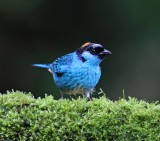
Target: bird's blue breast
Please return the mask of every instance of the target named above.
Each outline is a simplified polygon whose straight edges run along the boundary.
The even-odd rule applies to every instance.
[[[56,84],[62,91],[66,91],[67,92],[72,93],[71,91],[78,91],[78,90],[83,91],[79,93],[84,93],[86,91],[92,91],[98,82],[101,74],[99,68],[97,71],[93,70],[91,70],[91,68],[72,67],[69,71],[63,74],[61,75],[63,76],[57,76],[57,75],[55,72],[53,77]]]
[[[64,70],[58,72],[53,70],[53,77],[56,85],[65,93],[84,93],[87,91],[92,92],[94,88],[98,82],[101,75],[101,73],[99,65],[97,66],[91,66],[82,62],[81,60],[77,60],[76,55],[75,57],[73,53],[72,56],[70,56],[72,59],[73,60],[66,65],[65,66],[63,61],[63,65],[60,64],[56,65],[60,67],[58,68]]]

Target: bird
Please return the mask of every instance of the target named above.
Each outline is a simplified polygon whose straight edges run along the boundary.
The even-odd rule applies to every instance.
[[[54,81],[56,85],[60,90],[62,100],[64,98],[64,94],[81,94],[86,95],[87,102],[88,101],[92,100],[92,92],[94,92],[95,87],[99,81],[101,75],[101,71],[100,64],[105,57],[106,59],[106,56],[111,54],[111,52],[103,47],[101,44],[87,42],[73,52],[60,57],[56,59],[53,63],[45,64],[33,64],[33,66],[47,69],[52,75]]]

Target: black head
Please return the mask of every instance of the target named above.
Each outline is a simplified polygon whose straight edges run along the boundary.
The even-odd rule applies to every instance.
[[[99,56],[97,57],[102,60],[103,59],[104,59],[106,55],[110,55],[112,53],[110,51],[106,50],[103,46],[99,44],[93,43],[88,42],[88,43],[83,44],[81,47],[76,50],[76,53],[79,54],[77,55],[81,57],[81,54],[86,51],[87,51],[91,54],[95,56]]]

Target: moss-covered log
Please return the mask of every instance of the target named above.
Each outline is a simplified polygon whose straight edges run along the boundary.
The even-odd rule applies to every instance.
[[[87,102],[85,99],[81,98],[69,100],[56,100],[51,96],[46,96],[43,99],[39,98],[34,98],[32,94],[24,94],[26,93],[15,91],[5,93],[0,95],[0,141],[4,141],[9,140],[15,141],[19,140],[26,141],[53,141],[65,140],[82,141],[98,141],[102,140],[109,141],[160,141],[160,104],[157,102],[153,103],[149,103],[144,101],[139,101],[134,98],[129,98],[128,100],[122,99],[114,102],[103,97],[99,99],[93,99],[93,101]]]

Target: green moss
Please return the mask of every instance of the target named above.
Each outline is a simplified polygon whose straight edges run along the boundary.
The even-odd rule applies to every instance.
[[[21,92],[15,91],[5,93],[0,95],[0,141],[9,140],[16,141],[18,140],[27,141],[36,141],[34,140],[43,141],[47,140],[54,141],[64,140],[85,141],[87,140],[98,141],[102,140],[109,141],[160,141],[160,104],[156,103],[148,103],[144,101],[139,101],[134,98],[129,98],[128,100],[122,99],[114,102],[103,97],[99,99],[95,99],[90,102],[86,102],[86,100],[82,98],[75,99],[69,100],[66,99],[62,100],[54,100],[52,96],[46,96],[43,99],[39,98],[35,99],[30,93],[28,94]]]

